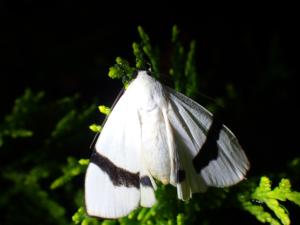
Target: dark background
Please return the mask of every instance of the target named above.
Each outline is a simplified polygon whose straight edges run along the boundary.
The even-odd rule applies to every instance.
[[[23,93],[25,88],[30,88],[35,91],[44,90],[49,100],[80,93],[82,104],[97,98],[99,102],[110,105],[122,86],[120,82],[109,79],[107,75],[109,67],[113,65],[116,57],[121,56],[134,63],[131,47],[132,42],[139,40],[136,26],[141,25],[149,35],[154,45],[159,45],[162,51],[161,68],[163,73],[167,73],[169,65],[171,27],[176,23],[181,31],[181,39],[186,46],[194,38],[197,42],[197,57],[200,85],[200,92],[213,98],[221,97],[226,94],[225,85],[232,84],[237,93],[239,106],[233,115],[226,115],[225,123],[237,134],[249,157],[252,165],[251,173],[261,175],[271,172],[281,172],[290,160],[299,155],[298,139],[299,117],[298,79],[299,73],[299,48],[298,15],[291,13],[260,13],[218,14],[207,14],[206,9],[190,5],[157,6],[125,9],[125,5],[116,4],[111,6],[78,4],[65,0],[56,5],[29,1],[16,5],[6,2],[0,2],[1,25],[0,30],[0,87],[1,117],[10,112],[14,99]]]
[[[232,83],[237,90],[242,103],[250,111],[241,113],[244,128],[242,137],[249,141],[249,151],[261,151],[262,156],[266,148],[271,149],[273,155],[280,158],[285,154],[296,150],[297,135],[293,130],[297,128],[298,116],[298,86],[296,80],[299,73],[299,35],[297,29],[298,18],[295,14],[271,13],[246,13],[221,15],[217,13],[209,15],[204,8],[191,6],[173,6],[162,8],[133,8],[125,9],[123,5],[116,4],[111,6],[78,4],[63,0],[57,5],[26,1],[22,4],[14,5],[7,3],[1,3],[0,72],[0,87],[1,117],[10,110],[14,99],[22,93],[27,86],[35,90],[45,90],[48,97],[54,98],[79,93],[87,100],[97,96],[100,101],[110,105],[122,85],[118,82],[110,80],[106,75],[110,66],[114,64],[114,59],[119,56],[129,59],[134,63],[131,51],[131,42],[139,40],[136,27],[142,25],[151,38],[153,43],[160,46],[165,57],[161,61],[163,72],[167,73],[171,31],[172,25],[177,24],[180,28],[182,41],[187,43],[195,38],[197,42],[197,52],[198,68],[203,89],[198,91],[214,98],[223,94],[225,83]]]

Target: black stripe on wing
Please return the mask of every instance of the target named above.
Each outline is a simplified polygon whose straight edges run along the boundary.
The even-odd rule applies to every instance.
[[[119,186],[134,187],[138,189],[140,188],[140,185],[152,187],[152,184],[150,179],[148,176],[144,176],[140,177],[139,172],[135,173],[130,172],[124,169],[117,166],[111,161],[106,157],[94,150],[91,157],[90,162],[96,165],[103,171],[108,175],[111,181],[115,186]]]
[[[110,179],[115,186],[119,186],[134,187],[138,189],[139,189],[140,183],[139,173],[133,173],[121,168],[117,166],[111,161],[106,157],[100,154],[96,151],[94,151],[91,157],[90,162],[95,164],[96,165],[109,176]]]
[[[218,155],[218,150],[217,141],[219,138],[220,132],[223,126],[219,119],[213,116],[213,120],[211,125],[208,131],[206,136],[206,140],[202,146],[198,153],[193,160],[193,164],[195,169],[198,173],[205,167],[209,164],[210,161],[217,159]]]

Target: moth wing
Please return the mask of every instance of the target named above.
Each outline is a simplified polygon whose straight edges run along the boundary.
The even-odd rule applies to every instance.
[[[93,163],[90,163],[87,169],[85,181],[85,205],[87,214],[94,217],[105,218],[113,219],[122,217],[127,215],[133,210],[138,207],[140,198],[140,194],[138,189],[131,187],[117,186],[112,183],[110,179],[98,166]]]
[[[140,161],[141,137],[141,126],[136,108],[128,87],[128,89],[121,97],[111,112],[101,132],[95,145],[95,150],[91,158],[90,164],[88,166],[85,179],[85,202],[87,214],[93,216],[104,218],[118,218],[126,215],[139,206],[141,198],[139,173],[141,168]],[[151,205],[147,200],[145,204]]]
[[[249,167],[249,162],[243,150],[234,134],[225,126],[221,124],[215,119],[211,113],[199,104],[184,95],[179,93],[172,89],[167,88],[170,101],[168,113],[168,118],[171,124],[175,139],[177,148],[177,152],[181,169],[185,170],[186,178],[179,186],[185,193],[180,193],[183,197],[188,198],[188,185],[192,193],[195,192],[204,191],[207,186],[223,187],[232,185],[243,179]]]

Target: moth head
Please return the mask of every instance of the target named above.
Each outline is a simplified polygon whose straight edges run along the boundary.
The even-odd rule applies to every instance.
[[[137,69],[133,72],[132,77],[134,80],[139,74],[143,74],[144,73],[149,76],[152,76],[152,69],[150,64],[148,64],[144,67],[146,68],[138,69]]]

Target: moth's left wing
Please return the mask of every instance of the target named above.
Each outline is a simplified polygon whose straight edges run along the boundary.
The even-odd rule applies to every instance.
[[[177,186],[179,192],[178,195],[181,199],[188,199],[191,193],[204,191],[207,186],[223,187],[232,185],[238,182],[244,178],[245,174],[249,167],[249,162],[243,150],[234,134],[225,126],[220,123],[212,114],[199,104],[184,95],[179,93],[172,89],[166,88],[167,95],[169,99],[169,104],[167,116],[172,128],[173,133],[175,137],[176,147],[175,151],[178,155],[179,170],[184,176]]]
[[[115,106],[109,116],[100,134],[95,146],[95,150],[91,158],[90,164],[88,166],[85,179],[85,202],[88,215],[104,218],[118,218],[127,215],[140,205],[145,206],[152,206],[155,201],[154,192],[150,178],[141,163],[141,125],[139,119],[137,110],[134,103],[135,99],[131,94],[129,86],[128,90],[124,93]]]

